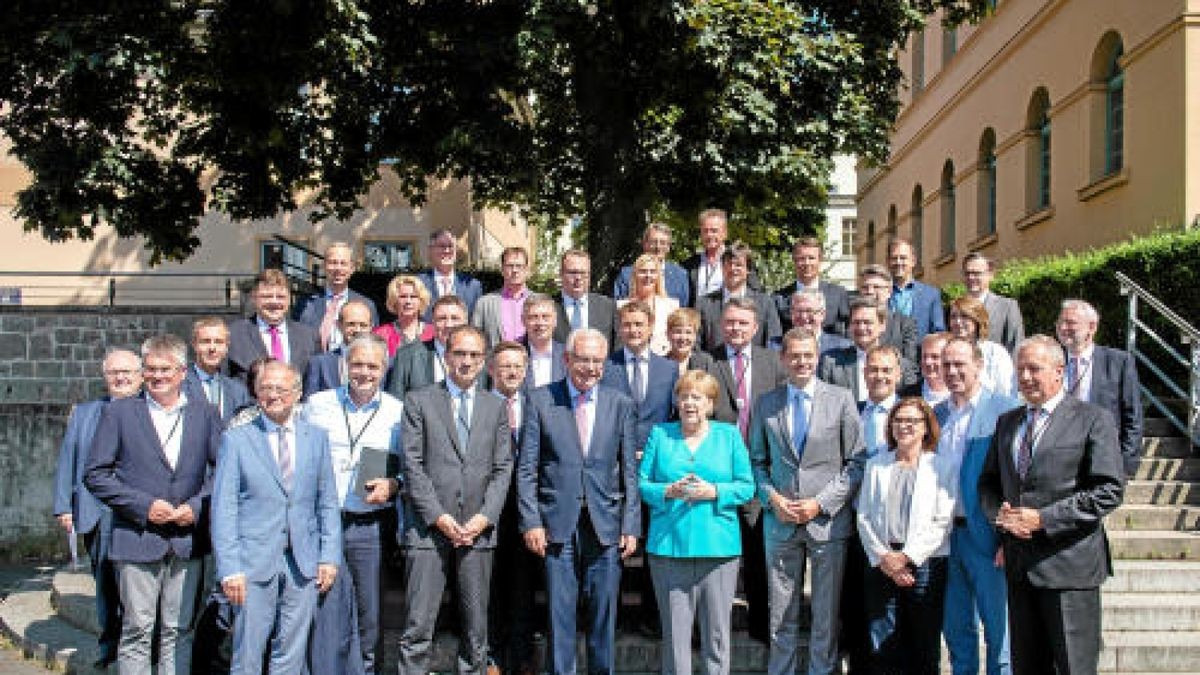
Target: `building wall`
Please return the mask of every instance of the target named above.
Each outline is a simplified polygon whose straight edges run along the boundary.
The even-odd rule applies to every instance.
[[[855,171],[855,159],[850,156],[835,156],[834,161],[835,167],[831,179],[832,187],[826,209],[825,241],[826,265],[823,275],[827,280],[844,285],[850,288],[854,288],[857,265],[853,252],[848,252],[843,249],[843,235],[847,219],[857,222],[857,210],[855,202],[857,178]]]
[[[1004,0],[982,24],[958,30],[958,50],[943,64],[942,30],[933,16],[924,36],[924,89],[902,91],[903,108],[892,134],[890,161],[883,167],[859,168],[859,262],[869,261],[873,249],[866,235],[874,222],[876,262],[885,255],[890,209],[894,206],[896,234],[913,238],[913,190],[920,185],[923,220],[922,276],[938,284],[958,279],[959,263],[967,251],[978,250],[1001,261],[1099,246],[1160,227],[1180,227],[1200,213],[1200,185],[1196,152],[1200,137],[1200,21],[1198,0],[1157,0],[1150,2],[1075,0]],[[1103,179],[1096,167],[1097,147],[1103,138],[1102,91],[1093,84],[1093,59],[1105,35],[1114,30],[1124,48],[1124,169]],[[1047,209],[1030,209],[1026,196],[1030,146],[1036,141],[1027,124],[1030,101],[1039,86],[1048,90],[1051,131],[1051,201]],[[979,149],[984,131],[991,128],[996,137],[997,229],[993,236],[979,233]],[[941,255],[942,208],[941,175],[947,159],[953,162],[957,217],[953,253]],[[912,75],[913,39],[898,57],[906,74]]]

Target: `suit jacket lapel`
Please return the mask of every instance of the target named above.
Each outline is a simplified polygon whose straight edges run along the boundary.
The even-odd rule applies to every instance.
[[[164,467],[170,473],[174,472],[166,455],[157,431],[149,412],[149,394],[143,394],[143,398],[145,405],[136,406],[136,415],[142,428],[141,433],[144,437],[150,439],[150,443],[158,450],[157,454]]]
[[[450,431],[449,435],[454,449],[460,460],[463,460],[467,449],[462,447],[458,437],[457,428],[457,421],[454,414],[452,397],[447,386],[444,382],[438,388],[438,394],[439,404],[434,406],[437,413],[443,416],[442,423]]]
[[[264,465],[282,490],[284,488],[278,462],[270,446],[268,436],[271,432],[267,429],[265,417],[260,415],[254,422],[262,433],[252,435],[253,443],[253,451]]]
[[[294,364],[297,362],[297,355],[305,350],[308,346],[300,342],[298,331],[294,328],[299,324],[290,320],[286,320],[288,347],[288,362]]]

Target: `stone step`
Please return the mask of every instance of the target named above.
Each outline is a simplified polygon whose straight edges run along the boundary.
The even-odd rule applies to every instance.
[[[1136,480],[1200,481],[1200,458],[1193,457],[1183,458],[1154,458],[1144,458],[1140,461],[1133,477]]]
[[[1147,436],[1143,440],[1143,456],[1158,458],[1186,458],[1193,456],[1193,449],[1186,438],[1179,436]]]
[[[1108,533],[1112,557],[1116,559],[1157,560],[1200,560],[1200,532],[1141,531],[1137,530],[1115,530]]]
[[[1114,573],[1105,583],[1102,590],[1106,598],[1111,593],[1177,594],[1200,593],[1200,561],[1114,560]]]
[[[1200,485],[1188,482],[1172,481],[1152,481],[1132,480],[1127,482],[1124,493],[1124,504],[1181,505],[1200,505]]]
[[[1170,505],[1162,506],[1139,504],[1127,504],[1120,507],[1106,518],[1105,525],[1110,530],[1138,530],[1191,531],[1200,530],[1200,507]]]
[[[1102,637],[1103,647],[1100,658],[1100,671],[1107,672],[1148,674],[1153,673],[1196,673],[1200,668],[1200,632],[1180,631],[1105,631]]]
[[[96,673],[91,664],[100,656],[95,634],[81,630],[57,616],[51,603],[51,581],[46,577],[23,582],[0,602],[0,632],[20,648],[26,658],[67,673]]]
[[[1176,594],[1142,593],[1123,593],[1105,592],[1102,601],[1104,629],[1111,631],[1200,631],[1200,595],[1184,593]]]
[[[99,634],[100,628],[96,613],[94,580],[91,573],[63,568],[55,573],[52,580],[51,603],[58,616],[77,628],[95,634]]]

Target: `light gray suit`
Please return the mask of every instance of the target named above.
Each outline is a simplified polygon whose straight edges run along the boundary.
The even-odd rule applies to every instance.
[[[983,303],[989,317],[990,325],[988,339],[1004,346],[1011,354],[1015,352],[1016,346],[1025,336],[1022,314],[1016,300],[989,291],[986,295]]]
[[[820,503],[820,513],[802,526],[780,521],[772,508],[764,508],[764,529],[770,609],[771,648],[767,672],[776,675],[796,672],[800,605],[806,556],[811,557],[813,570],[809,673],[833,673],[838,665],[837,635],[840,599],[845,563],[846,541],[855,527],[852,505],[862,478],[864,449],[855,402],[847,390],[815,380],[808,422],[808,432],[802,448],[795,447],[790,430],[787,384],[764,394],[756,404],[751,418],[750,453],[759,497],[765,506],[774,492],[790,499],[811,498]]]
[[[502,333],[501,292],[497,291],[485,295],[479,299],[471,316],[470,324],[484,332],[489,346],[493,346],[499,343],[503,338]]]
[[[496,544],[496,526],[505,501],[513,467],[512,438],[503,401],[477,386],[473,391],[466,448],[459,443],[450,390],[445,382],[409,392],[405,398],[402,430],[404,491],[402,545],[405,549],[405,582],[407,606],[400,643],[399,673],[428,673],[436,620],[448,572],[454,573],[458,581],[459,611],[463,628],[457,667],[458,673],[483,673],[486,667],[487,612],[493,551]],[[437,518],[447,513],[463,526],[476,513],[485,516],[490,524],[470,546],[455,547],[435,525]]]

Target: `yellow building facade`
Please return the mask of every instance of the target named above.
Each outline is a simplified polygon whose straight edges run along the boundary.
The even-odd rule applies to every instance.
[[[884,166],[858,166],[858,263],[885,262],[887,241],[893,234],[912,240],[918,250],[919,274],[930,284],[958,281],[962,257],[975,250],[999,261],[1090,249],[1157,229],[1187,227],[1200,217],[1200,0],[1000,0],[991,15],[978,24],[947,31],[935,15],[897,54],[905,79],[901,111],[891,135],[890,158]]]

